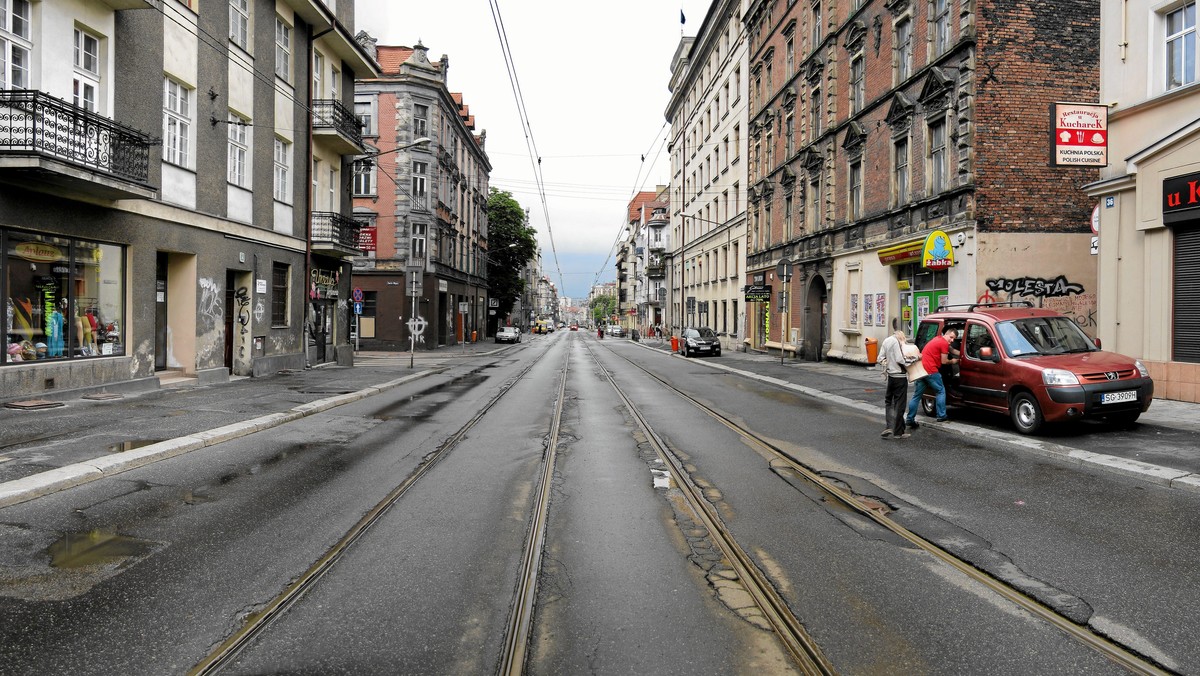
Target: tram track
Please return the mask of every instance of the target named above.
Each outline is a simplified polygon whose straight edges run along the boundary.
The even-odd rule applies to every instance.
[[[327,573],[331,570],[347,551],[393,508],[406,493],[456,448],[468,434],[540,361],[534,359],[506,383],[470,419],[444,439],[437,449],[428,454],[409,476],[377,503],[313,564],[279,594],[246,618],[242,625],[188,671],[189,676],[200,676],[218,673],[233,662],[241,652],[260,636]],[[543,457],[535,513],[531,518],[521,569],[522,575],[517,584],[501,662],[505,674],[521,674],[534,602],[553,473],[553,463],[562,411],[569,360],[569,352],[563,364],[553,415],[547,450]]]
[[[590,346],[586,346],[594,361],[669,472],[693,511],[704,525],[714,542],[724,554],[732,569],[801,672],[807,674],[836,674],[836,669],[823,654],[815,641],[795,616],[769,579],[757,566],[750,555],[739,546],[719,515],[715,506],[703,496],[703,489],[696,485],[683,465],[617,383],[612,373],[596,357]]]
[[[680,389],[625,355],[610,351],[659,384],[719,422],[769,457],[774,457],[784,467],[834,498],[842,505],[894,534],[1059,630],[1075,640],[1129,671],[1136,674],[1166,675],[1171,673],[1143,656],[1071,619],[1000,579],[993,576],[926,539],[886,516],[871,496],[860,496],[838,483],[831,481],[744,425]],[[733,551],[741,551],[724,527],[716,509],[695,486],[679,461],[645,423],[632,402],[627,400],[608,370],[603,370],[649,438],[653,439],[656,450],[671,468],[672,475],[679,471],[681,479],[677,483],[694,499],[699,501],[699,513],[712,520],[712,528],[730,541]],[[736,556],[736,563],[745,568],[745,573],[773,590],[770,582],[749,557]],[[799,625],[781,598],[784,613]],[[790,652],[796,653],[789,641],[785,639]]]

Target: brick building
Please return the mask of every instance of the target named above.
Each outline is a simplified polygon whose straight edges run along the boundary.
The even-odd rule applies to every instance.
[[[771,301],[748,304],[748,341],[752,347],[795,349],[805,360],[832,357],[864,361],[866,338],[881,340],[896,327],[910,332],[922,316],[945,304],[1024,299],[1071,314],[1091,333],[1095,302],[1095,261],[1090,255],[1090,202],[1078,189],[1098,176],[1098,170],[1049,166],[1050,106],[1055,101],[1096,102],[1098,75],[1099,2],[1070,0],[1041,3],[1041,9],[988,0],[860,0],[849,2],[761,0],[753,3],[745,20],[750,41],[747,283],[771,286]],[[793,264],[788,284],[778,279],[777,265],[785,259]]]
[[[486,133],[475,133],[475,120],[461,94],[448,90],[449,57],[431,63],[426,47],[419,43],[413,47],[376,45],[370,36],[361,32],[359,36],[379,62],[381,74],[357,82],[356,111],[369,146],[369,157],[358,163],[354,184],[355,218],[364,224],[363,255],[354,260],[354,284],[364,292],[363,312],[360,318],[360,345],[367,349],[408,349],[411,343],[407,322],[415,317],[422,329],[415,345],[431,349],[485,334],[487,305],[486,251],[487,241],[486,209],[491,165],[484,149]],[[420,279],[419,291],[414,295],[413,273]],[[415,296],[419,305],[414,311],[409,300]]]

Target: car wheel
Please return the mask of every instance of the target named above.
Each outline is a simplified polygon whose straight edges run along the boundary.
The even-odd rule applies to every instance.
[[[1027,392],[1022,392],[1015,395],[1010,403],[1010,416],[1014,425],[1021,434],[1034,434],[1042,427],[1044,420],[1040,407],[1035,397]]]
[[[926,396],[922,396],[921,402],[921,408],[924,414],[929,417],[934,417],[936,414],[936,403],[935,399]]]

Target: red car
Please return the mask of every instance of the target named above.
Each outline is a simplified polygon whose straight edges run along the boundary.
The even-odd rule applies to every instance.
[[[572,331],[578,331],[579,329],[578,325],[574,323],[570,325],[569,330]]]
[[[952,364],[941,367],[949,405],[979,408],[1008,414],[1019,433],[1035,434],[1044,424],[1086,418],[1102,418],[1122,425],[1132,424],[1152,404],[1154,384],[1145,366],[1134,358],[1101,350],[1072,319],[1054,311],[1032,307],[1029,303],[997,303],[944,307],[922,319],[914,340],[920,348],[946,328],[956,328],[959,336],[952,347],[962,353],[957,371]],[[927,415],[933,415],[934,400],[931,392],[924,397],[921,405]]]

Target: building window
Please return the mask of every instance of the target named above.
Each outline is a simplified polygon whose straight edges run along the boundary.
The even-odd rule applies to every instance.
[[[950,0],[932,0],[931,8],[932,8],[930,29],[931,29],[932,52],[934,56],[942,54],[948,50],[950,45]]]
[[[912,23],[910,19],[906,18],[895,24],[895,62],[896,84],[900,84],[911,76],[913,64],[913,46]]]
[[[415,223],[411,225],[410,246],[410,258],[413,260],[424,260],[427,255],[426,241],[427,237],[427,225],[423,223]]]
[[[283,327],[288,325],[289,311],[290,267],[287,263],[274,262],[272,270],[271,321],[273,327]]]
[[[849,192],[849,219],[854,222],[862,217],[863,190],[862,181],[862,164],[861,160],[857,160],[850,163],[849,168],[848,184]]]
[[[232,112],[228,113],[228,182],[239,187],[249,188],[249,181],[247,157],[250,145],[250,133],[251,127],[249,121]]]
[[[784,241],[790,241],[794,235],[793,222],[794,201],[792,194],[785,197],[784,226]]]
[[[292,162],[292,144],[277,138],[274,141],[274,161],[273,198],[278,201],[290,204],[292,200],[292,196],[290,170]]]
[[[822,97],[820,89],[813,89],[810,98],[810,142],[815,140],[821,133],[822,115]]]
[[[944,118],[929,124],[928,151],[930,196],[939,193],[946,189],[947,172],[946,167],[946,122]]]
[[[425,162],[412,162],[412,195],[415,205],[420,208],[427,208],[427,180],[428,164]]]
[[[353,165],[353,183],[352,188],[354,196],[371,196],[376,195],[376,166],[374,162],[367,160],[362,161],[356,161]]]
[[[30,87],[30,72],[32,43],[30,41],[31,6],[29,0],[9,0],[0,4],[0,89],[22,89]]]
[[[416,138],[426,137],[428,133],[428,122],[429,110],[428,106],[422,105],[414,105],[413,132]]]
[[[314,98],[326,98],[322,86],[322,81],[324,73],[325,61],[324,55],[314,50],[313,54],[312,75],[312,90]]]
[[[97,111],[97,103],[100,80],[100,38],[79,28],[74,28],[74,63],[73,102],[75,106],[93,112]]]
[[[1166,89],[1170,90],[1196,82],[1197,57],[1196,2],[1192,2],[1166,14]]]
[[[248,46],[249,24],[249,15],[248,0],[230,0],[229,23],[230,21],[230,41],[243,50],[247,50]]]
[[[2,282],[8,293],[7,313],[0,313],[0,334],[7,336],[6,349],[0,353],[0,362],[5,364],[123,355],[128,338],[124,316],[126,291],[126,252],[123,246],[14,231],[0,231],[0,241],[5,242],[0,268],[4,276]]]
[[[908,202],[910,181],[909,174],[909,143],[907,137],[894,142],[893,206],[903,205]]]
[[[794,75],[795,71],[794,69],[795,63],[794,36],[788,36],[786,43],[785,51],[786,59],[786,75],[789,80]]]
[[[863,109],[865,96],[865,61],[861,53],[852,58],[850,65],[850,72],[849,83],[850,89],[849,94],[851,110],[852,113],[856,113]]]
[[[795,123],[794,114],[789,113],[786,117],[784,122],[785,126],[785,160],[791,157],[794,151],[795,135]]]
[[[279,78],[290,82],[291,76],[291,33],[292,29],[282,18],[277,16],[275,26],[275,73]]]
[[[164,85],[164,152],[163,161],[183,167],[188,167],[190,158],[191,110],[190,102],[191,90],[168,77]]]
[[[373,104],[369,101],[360,101],[355,103],[355,113],[364,136],[373,136],[377,135],[375,127],[375,119],[373,113]]]
[[[822,10],[820,0],[812,3],[812,23],[811,30],[813,49],[822,41]]]

